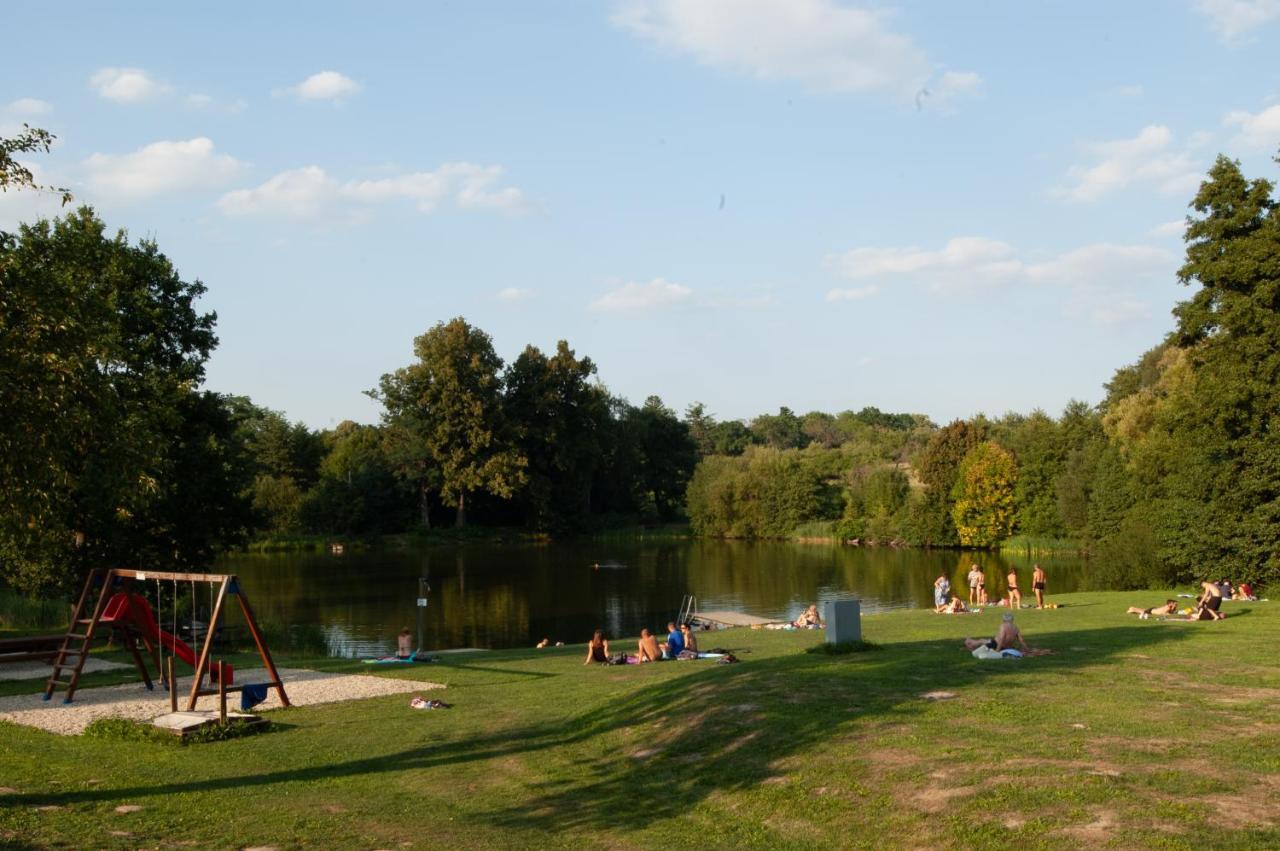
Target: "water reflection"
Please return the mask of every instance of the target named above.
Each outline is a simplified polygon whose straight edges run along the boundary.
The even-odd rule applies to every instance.
[[[229,556],[220,562],[217,569],[240,574],[260,620],[277,636],[299,635],[339,656],[378,655],[394,647],[394,635],[404,626],[416,631],[418,577],[429,577],[432,587],[425,619],[425,648],[531,646],[542,638],[580,643],[600,626],[611,636],[635,636],[642,627],[661,628],[677,613],[685,593],[697,596],[700,609],[733,609],[773,618],[794,618],[812,601],[859,598],[866,612],[931,605],[933,580],[944,571],[961,597],[967,593],[965,575],[973,562],[985,568],[992,597],[1002,594],[1009,566],[1018,568],[1023,589],[1029,589],[1032,559],[996,554],[751,542],[675,541],[662,543],[579,542],[544,546],[433,548],[420,550],[351,552],[341,557],[316,553]],[[1084,563],[1077,559],[1038,559],[1048,574],[1048,595],[1082,588]]]

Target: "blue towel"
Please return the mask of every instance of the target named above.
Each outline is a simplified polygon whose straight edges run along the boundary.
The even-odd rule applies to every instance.
[[[242,686],[240,703],[242,711],[246,711],[267,699],[269,686],[265,684],[247,684]]]

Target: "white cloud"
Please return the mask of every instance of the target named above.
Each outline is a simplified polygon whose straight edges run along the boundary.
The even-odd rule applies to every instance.
[[[1256,149],[1263,149],[1273,151],[1280,146],[1280,105],[1274,105],[1256,114],[1243,111],[1233,111],[1224,118],[1224,125],[1240,127],[1240,131],[1234,141],[1236,145]]]
[[[212,112],[233,115],[244,111],[248,106],[248,102],[242,98],[224,101],[203,93],[190,93],[183,98],[183,104],[186,109],[197,112]]]
[[[83,162],[87,172],[87,184],[94,193],[121,198],[136,198],[167,192],[217,186],[234,177],[240,171],[241,163],[229,155],[215,153],[213,141],[200,137],[183,141],[159,141],[127,154],[115,155],[95,153]]]
[[[1186,223],[1184,220],[1174,220],[1157,225],[1148,231],[1148,235],[1156,237],[1168,237],[1175,236],[1180,237],[1185,233]]]
[[[276,92],[276,94],[289,94],[303,101],[329,100],[340,102],[362,90],[362,86],[352,79],[336,71],[326,70],[311,75],[297,85]]]
[[[516,287],[507,287],[497,292],[495,296],[498,300],[511,302],[525,300],[533,294],[530,290]]]
[[[591,302],[589,309],[596,312],[634,312],[669,306],[688,301],[694,293],[690,288],[671,282],[660,277],[646,283],[629,282],[622,285]]]
[[[1148,307],[1133,294],[1135,288],[1164,276],[1171,276],[1176,268],[1176,255],[1164,249],[1145,245],[1090,244],[1043,261],[1027,263],[1009,243],[982,237],[959,237],[948,241],[941,249],[862,247],[828,258],[828,265],[844,277],[855,279],[897,280],[937,291],[955,293],[1012,284],[1056,287],[1062,294],[1064,311],[1070,316],[1085,315],[1098,324],[1111,324],[1148,317]],[[849,290],[832,289],[827,295],[827,301],[853,300],[876,294],[876,284]]]
[[[960,97],[977,95],[980,91],[983,81],[979,74],[972,72],[963,72],[945,71],[929,91],[933,103],[937,104],[947,111],[951,111],[953,102]]]
[[[861,300],[875,296],[879,291],[879,287],[872,285],[853,288],[834,288],[828,291],[826,295],[826,300],[830,302]]]
[[[1231,43],[1239,41],[1244,36],[1280,18],[1280,0],[1196,0],[1195,7],[1198,12],[1208,18],[1211,27],[1224,42]]]
[[[5,109],[6,113],[20,117],[34,117],[48,114],[53,111],[52,105],[45,101],[34,98],[24,97],[10,102]]]
[[[1059,192],[1073,201],[1087,202],[1094,201],[1128,185],[1154,185],[1164,194],[1182,194],[1195,190],[1201,178],[1189,153],[1173,149],[1173,133],[1163,125],[1149,125],[1133,138],[1098,143],[1088,146],[1098,161],[1089,166],[1075,165],[1068,169],[1068,177],[1072,184]]]
[[[1131,98],[1135,98],[1143,96],[1145,91],[1143,86],[1139,84],[1133,84],[1129,85],[1124,85],[1116,87],[1110,90],[1108,94],[1114,97]]]
[[[1014,249],[1006,243],[981,237],[958,237],[950,240],[939,250],[926,250],[918,248],[892,248],[862,247],[827,258],[827,265],[843,277],[855,280],[896,275],[917,275],[927,280],[933,290],[970,289],[1000,283],[1019,273],[1023,267],[1014,257]]]
[[[278,215],[294,218],[317,218],[354,203],[370,205],[399,200],[411,201],[421,212],[430,212],[451,198],[458,207],[470,209],[494,209],[511,212],[523,210],[525,198],[519,188],[498,186],[504,172],[500,166],[483,166],[465,163],[445,163],[434,171],[409,173],[378,179],[340,182],[331,177],[320,167],[312,166],[280,173],[254,188],[237,190],[225,194],[218,202],[219,208],[227,215]]]
[[[90,77],[90,85],[100,96],[121,103],[135,103],[145,101],[167,93],[171,89],[168,85],[154,79],[145,70],[134,68],[123,68],[107,67],[99,70]]]
[[[934,69],[925,53],[908,37],[891,30],[887,11],[844,7],[831,0],[622,0],[612,19],[616,26],[674,52],[691,55],[703,65],[768,80],[794,80],[817,92],[884,92],[904,99],[912,97],[934,77]],[[950,72],[939,81],[955,94],[976,84],[969,75]]]

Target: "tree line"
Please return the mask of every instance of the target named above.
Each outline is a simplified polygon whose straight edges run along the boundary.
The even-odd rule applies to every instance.
[[[1148,585],[1212,572],[1264,581],[1280,574],[1280,214],[1270,181],[1246,179],[1236,162],[1220,157],[1193,201],[1180,282],[1197,288],[1176,310],[1177,329],[1138,361],[1117,371],[1098,406],[1073,401],[1056,419],[1041,411],[956,421],[940,429],[925,416],[875,410],[763,414],[748,421],[718,420],[697,402],[679,416],[654,395],[638,406],[608,391],[591,360],[560,340],[552,353],[529,345],[509,365],[497,356],[490,336],[461,318],[435,324],[415,340],[413,362],[385,374],[369,394],[384,406],[380,423],[316,431],[243,398],[202,390],[205,363],[216,346],[216,316],[196,309],[204,284],[184,279],[153,242],[110,233],[89,207],[0,236],[0,406],[0,580],[31,591],[56,586],[89,568],[103,565],[200,566],[218,551],[264,535],[376,535],[469,520],[561,535],[616,524],[688,520],[697,534],[730,537],[825,537],[936,546],[995,547],[1013,536],[1074,541],[1098,557],[1096,573],[1112,585]],[[51,137],[27,134],[0,147],[0,189],[39,188],[7,152],[43,150]]]
[[[996,547],[1014,535],[1085,549],[1094,557],[1092,572],[1100,586],[1133,588],[1222,576],[1265,582],[1280,579],[1280,210],[1271,181],[1245,178],[1237,162],[1219,156],[1191,204],[1185,236],[1187,254],[1177,280],[1195,291],[1175,308],[1176,329],[1133,364],[1117,369],[1098,406],[1072,401],[1057,419],[1042,411],[957,421],[935,430],[902,422],[878,424],[878,434],[845,432],[837,446],[817,438],[744,448],[720,444],[698,467],[689,487],[688,508],[693,528],[701,534],[739,537],[816,535],[937,546]],[[794,421],[769,427],[795,436]]]

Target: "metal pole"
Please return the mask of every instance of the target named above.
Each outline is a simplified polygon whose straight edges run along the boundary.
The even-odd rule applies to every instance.
[[[417,602],[417,646],[415,652],[415,657],[420,658],[424,656],[424,622],[430,588],[428,576],[419,577],[419,582]]]

